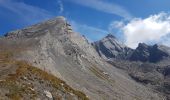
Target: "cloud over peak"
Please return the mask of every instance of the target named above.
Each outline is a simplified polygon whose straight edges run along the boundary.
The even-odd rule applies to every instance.
[[[170,45],[167,38],[170,38],[170,14],[161,12],[163,13],[161,13],[157,14],[149,16],[149,17],[144,19],[140,18],[135,18],[133,19],[128,23],[124,25],[122,23],[121,21],[119,24],[117,21],[117,24],[121,30],[123,32],[126,45],[130,46],[128,47],[136,48],[139,42],[140,44],[141,42],[148,43],[157,43],[166,45]],[[120,23],[121,23],[121,24],[122,26],[120,26]]]

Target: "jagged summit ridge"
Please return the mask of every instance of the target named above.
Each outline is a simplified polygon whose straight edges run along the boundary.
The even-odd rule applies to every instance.
[[[14,39],[17,38],[30,38],[44,35],[45,34],[50,32],[51,31],[58,30],[58,27],[63,28],[61,29],[65,32],[61,32],[64,34],[72,31],[71,25],[67,22],[66,18],[65,18],[61,16],[59,17],[57,17],[50,20],[45,21],[41,23],[36,24],[32,26],[19,30],[9,32],[5,34],[5,37]],[[57,34],[60,32],[55,32],[55,34]]]
[[[165,58],[170,57],[170,47],[164,46],[165,45],[160,45],[156,44],[152,46],[150,46],[144,43],[139,43],[139,44],[138,46],[132,54],[130,58],[129,59],[133,61],[137,61],[148,62],[157,62],[163,60]]]
[[[111,34],[108,34],[108,35],[99,41],[93,43],[93,44],[100,56],[104,58],[105,59],[116,58],[121,59],[125,59],[127,54],[131,52],[133,50],[129,48],[125,45],[116,39],[116,37]]]
[[[128,47],[124,44],[117,40],[112,34],[108,34],[107,36],[102,39],[98,41],[93,43],[93,45],[98,53],[101,57],[108,60],[113,59],[127,60],[134,61],[151,62],[157,62],[166,58],[170,57],[170,47],[169,47],[162,45],[156,44],[152,46],[144,43],[139,43],[137,48],[136,49],[132,49]]]
[[[116,37],[110,33],[108,34],[103,38],[112,38],[116,39]]]

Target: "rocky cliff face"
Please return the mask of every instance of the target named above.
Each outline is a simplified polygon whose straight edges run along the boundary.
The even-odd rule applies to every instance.
[[[136,49],[132,54],[129,59],[130,60],[135,61],[150,62],[157,62],[163,60],[165,58],[170,57],[170,48],[162,45],[156,45],[158,44],[151,46],[149,46],[143,43],[140,43]]]
[[[93,47],[94,46],[96,50],[102,58],[107,59],[114,59],[112,58],[121,59],[126,59],[128,56],[129,55],[131,54],[133,50],[129,48],[122,43],[115,38],[117,37],[115,37],[111,34],[109,34],[101,40],[98,41],[93,43]]]
[[[24,61],[31,65],[36,67],[57,77],[65,81],[68,85],[74,89],[81,91],[87,95],[89,99],[96,100],[101,100],[105,99],[109,100],[113,99],[120,100],[132,100],[136,99],[145,100],[163,100],[163,95],[159,93],[155,92],[151,89],[136,82],[130,78],[127,74],[111,65],[106,62],[102,59],[100,57],[91,44],[88,43],[86,39],[79,34],[73,31],[68,23],[65,18],[59,17],[51,20],[40,23],[24,29],[11,32],[7,33],[5,36],[0,39],[1,52],[4,51],[12,52],[13,55],[12,58],[18,61]],[[116,52],[119,54],[118,50],[126,48],[120,46],[119,48],[115,47]],[[50,92],[50,90],[46,90]]]
[[[100,57],[104,58],[106,60],[116,59],[123,60],[137,61],[148,62],[157,62],[169,57],[170,57],[170,47],[165,46],[156,44],[152,46],[150,46],[144,43],[139,43],[138,47],[135,50],[128,47],[116,39],[113,35],[109,34],[106,37],[100,40],[93,43],[91,44],[94,46]]]

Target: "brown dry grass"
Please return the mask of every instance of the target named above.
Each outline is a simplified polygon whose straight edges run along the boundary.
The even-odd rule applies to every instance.
[[[36,93],[35,92],[30,90],[30,86],[24,85],[19,85],[18,83],[19,78],[28,74],[32,74],[39,77],[44,80],[50,82],[55,89],[60,89],[64,88],[64,92],[62,89],[63,92],[67,93],[71,93],[75,95],[81,100],[88,100],[87,96],[83,93],[79,91],[75,90],[65,83],[65,82],[58,78],[54,76],[31,65],[24,61],[16,61],[16,60],[12,58],[13,54],[12,52],[6,51],[1,51],[0,54],[0,65],[5,64],[9,64],[17,67],[16,69],[16,73],[14,74],[9,74],[7,78],[6,76],[6,79],[2,81],[0,81],[0,87],[7,88],[8,88],[10,93],[6,94],[7,97],[13,100],[18,100],[22,99],[23,93],[30,93],[34,98],[36,95]]]

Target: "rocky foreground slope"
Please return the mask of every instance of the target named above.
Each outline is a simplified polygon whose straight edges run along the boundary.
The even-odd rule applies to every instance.
[[[74,100],[72,99],[79,100],[88,100],[88,97],[83,93],[79,91],[73,89],[69,86],[63,81],[50,74],[35,67],[28,64],[27,62],[23,61],[16,61],[16,60],[12,58],[13,54],[12,52],[6,51],[1,51],[0,54],[0,99],[2,100],[6,100],[10,99],[15,100],[59,100],[67,99],[68,100]]]
[[[27,80],[29,75],[32,74],[31,79],[34,78],[33,85],[38,88],[41,81],[45,81],[38,90],[32,88],[31,86],[30,91],[34,90],[38,93],[44,92],[44,88],[46,94],[54,97],[58,94],[60,94],[62,99],[66,99],[71,96],[74,100],[78,99],[87,98],[86,97],[92,100],[164,100],[165,96],[161,93],[145,86],[133,80],[128,74],[112,65],[108,64],[105,60],[101,59],[97,52],[90,43],[88,43],[86,39],[79,34],[73,31],[71,27],[63,17],[59,17],[51,20],[40,23],[24,29],[11,32],[7,33],[4,37],[0,38],[0,43],[1,51],[9,51],[13,53],[12,59],[19,61],[23,61],[30,65],[26,67],[16,65],[11,65],[9,71],[13,71],[13,67],[15,71],[15,67],[16,66],[20,66],[16,68],[16,69],[20,68],[26,70],[26,77],[24,74],[23,79],[30,82],[31,81]],[[70,91],[68,91],[61,85],[55,89],[55,85],[51,86],[50,80],[46,80],[41,74],[39,74],[40,69],[59,78],[67,83]],[[8,88],[3,88],[3,86],[0,91],[2,98],[7,98],[11,93]],[[20,75],[17,78],[16,84],[10,86],[12,89],[15,85],[22,89],[22,85],[25,84],[24,81],[20,81]],[[8,67],[8,61],[6,65],[0,65],[1,74],[3,72],[3,68]],[[31,94],[30,98],[31,98],[37,95]],[[35,71],[35,74],[33,73],[34,69],[39,71]],[[11,74],[6,73],[7,76],[10,76]],[[83,98],[78,98],[80,94]],[[76,90],[82,91],[77,93]],[[4,84],[2,80],[0,83]],[[22,96],[26,95],[30,94],[23,94]],[[32,66],[38,67],[36,68],[30,66]],[[3,74],[0,77],[3,78]],[[37,94],[38,97],[41,96]],[[6,95],[2,93],[8,94]],[[41,80],[40,82],[39,77]],[[46,86],[49,85],[49,87]]]

